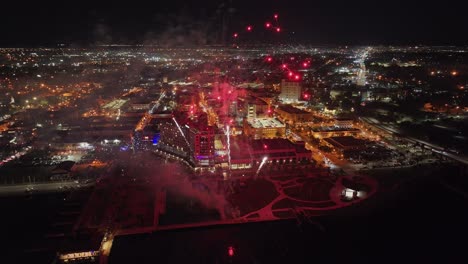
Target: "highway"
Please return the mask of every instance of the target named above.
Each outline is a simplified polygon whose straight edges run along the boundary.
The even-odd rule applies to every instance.
[[[384,131],[391,134],[398,134],[400,138],[406,141],[415,144],[413,143],[418,143],[423,145],[427,147],[432,150],[432,151],[442,155],[453,160],[460,162],[466,165],[468,165],[468,160],[466,157],[462,157],[451,153],[446,152],[442,147],[433,144],[416,138],[401,135],[401,133],[394,128],[384,125],[380,123],[376,120],[375,121],[369,118],[367,118],[361,117],[360,120],[374,127]]]

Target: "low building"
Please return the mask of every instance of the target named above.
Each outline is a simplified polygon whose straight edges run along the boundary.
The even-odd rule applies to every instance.
[[[294,163],[310,161],[312,156],[310,151],[306,149],[304,143],[293,143],[286,139],[264,139],[260,140],[255,140],[251,142],[252,154],[255,163],[258,164],[261,162],[264,157],[267,157],[269,162],[274,164],[277,163],[281,164],[286,163]]]
[[[332,137],[353,136],[357,135],[361,132],[359,129],[355,128],[349,128],[333,126],[321,126],[319,127],[314,127],[311,129],[311,133],[313,137],[321,139],[326,138]]]
[[[60,163],[55,167],[55,168],[51,170],[51,180],[62,180],[70,178],[71,173],[73,166],[74,168],[75,162],[73,161],[64,161]]]
[[[334,137],[326,138],[323,140],[324,144],[332,148],[338,153],[342,155],[346,155],[346,152],[363,150],[367,148],[367,143],[369,143],[365,140],[356,138],[352,136],[341,136],[339,137]]]
[[[122,99],[117,99],[109,102],[103,106],[102,107],[102,112],[109,116],[115,116],[121,113],[126,106],[129,100],[127,98],[126,100]]]
[[[311,122],[313,119],[313,114],[309,112],[303,110],[292,106],[293,105],[280,105],[275,111],[281,118],[284,122],[289,123],[294,123]]]
[[[352,119],[344,118],[336,118],[335,121],[335,126],[341,128],[352,128],[353,126],[353,121]]]
[[[312,155],[311,151],[305,149],[304,142],[298,143],[294,143],[286,139],[262,139],[258,140],[254,140],[246,142],[238,140],[233,140],[231,143],[231,169],[235,170],[238,169],[249,169],[258,167],[264,158],[267,157],[267,163],[272,165],[279,164],[284,164],[307,163],[311,161]]]
[[[285,137],[286,132],[286,128],[285,124],[274,118],[251,118],[245,120],[244,125],[244,134],[253,138],[253,139],[274,138],[280,138]]]
[[[150,110],[151,100],[143,99],[132,99],[129,105],[129,111],[139,111],[141,110],[148,111]]]

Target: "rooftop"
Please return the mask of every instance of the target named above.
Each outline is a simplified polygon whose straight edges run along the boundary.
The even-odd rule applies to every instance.
[[[311,114],[308,112],[303,110],[292,106],[292,105],[287,104],[285,105],[280,105],[277,109],[291,114]]]
[[[289,155],[293,156],[297,153],[310,153],[310,151],[306,149],[304,143],[296,144],[286,139],[264,139],[248,141],[244,141],[233,138],[231,142],[231,159],[242,159],[268,155],[268,157],[273,157],[276,155],[273,153],[281,153],[281,155]]]
[[[351,147],[356,146],[364,146],[366,143],[366,141],[361,139],[356,138],[352,136],[342,136],[338,137],[332,137],[324,139],[326,141],[331,144],[335,146]]]
[[[260,105],[267,105],[267,103],[261,99],[256,97],[247,97],[245,100],[245,102],[249,104]]]
[[[312,128],[312,131],[315,132],[344,132],[348,131],[357,132],[360,130],[356,128],[346,128],[334,126],[322,126],[320,127],[316,127]]]
[[[274,128],[285,127],[285,125],[281,122],[278,120],[274,118],[250,118],[252,119],[247,119],[248,124],[254,128]]]
[[[276,139],[265,139],[255,140],[250,143],[252,148],[253,152],[264,152],[269,151],[267,152],[278,150],[283,150],[281,151],[287,150],[296,152],[301,153],[309,152],[311,151],[305,149],[304,144],[296,144],[286,139],[283,139],[280,138]]]
[[[118,99],[110,102],[103,106],[104,109],[112,109],[116,110],[121,108],[127,101],[127,100]]]

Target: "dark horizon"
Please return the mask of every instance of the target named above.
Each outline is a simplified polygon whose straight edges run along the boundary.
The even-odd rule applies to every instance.
[[[368,0],[356,2],[335,3],[299,1],[284,3],[273,1],[233,1],[209,0],[195,3],[184,3],[180,1],[172,1],[168,3],[136,4],[123,6],[85,5],[67,7],[47,4],[34,4],[26,7],[10,6],[0,18],[2,36],[0,46],[4,47],[23,46],[27,47],[42,46],[53,46],[60,43],[78,46],[86,46],[100,44],[145,44],[164,43],[170,45],[198,45],[222,43],[222,18],[224,13],[225,23],[225,43],[230,44],[233,32],[245,33],[245,25],[253,25],[256,32],[254,37],[244,37],[254,42],[324,45],[468,45],[468,37],[463,19],[464,15],[460,4],[453,1],[442,6],[437,6],[417,0],[411,3],[400,1],[385,2],[377,4]],[[273,20],[271,15],[279,13],[279,22],[282,32],[276,36],[262,27],[265,22]]]

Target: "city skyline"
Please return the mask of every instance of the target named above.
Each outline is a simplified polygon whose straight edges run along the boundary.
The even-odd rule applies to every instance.
[[[209,0],[200,2],[174,1],[145,5],[137,3],[37,3],[21,6],[5,5],[0,21],[0,237],[5,263],[115,264],[142,263],[361,263],[467,263],[464,241],[468,235],[468,49],[463,7],[453,2],[432,4],[419,1],[354,2]]]

